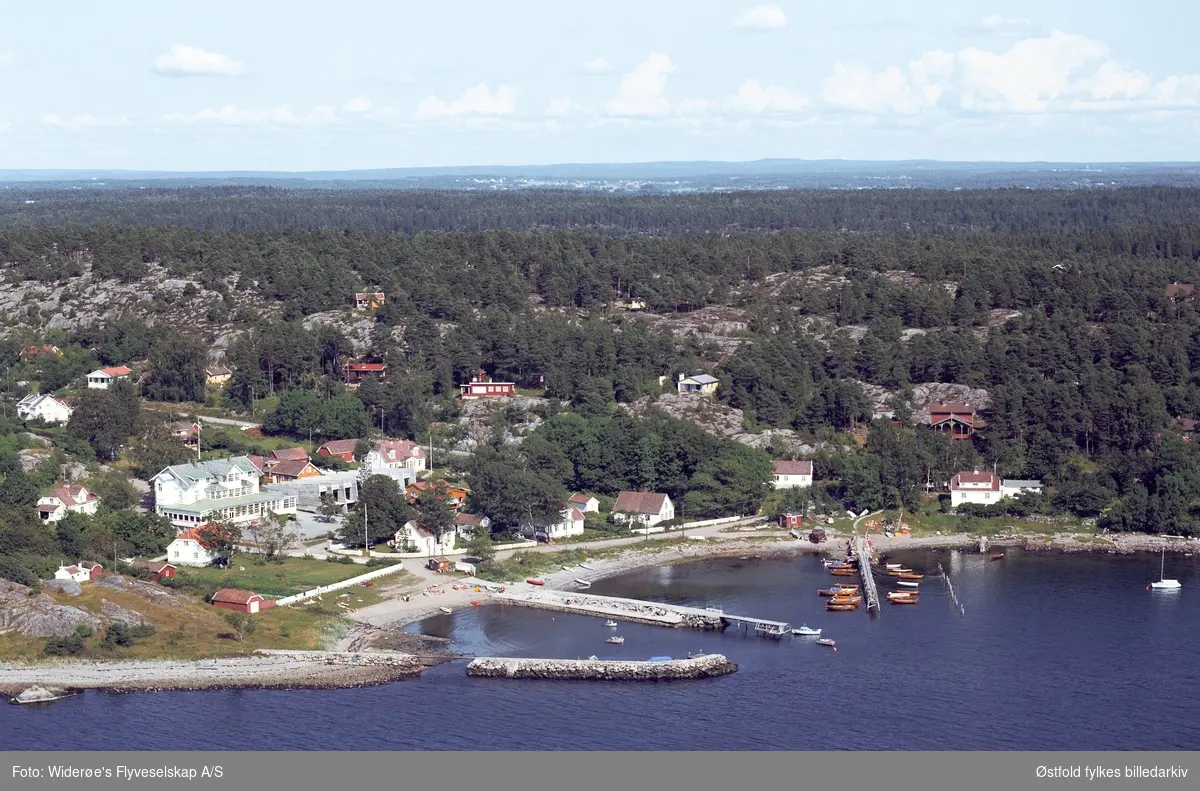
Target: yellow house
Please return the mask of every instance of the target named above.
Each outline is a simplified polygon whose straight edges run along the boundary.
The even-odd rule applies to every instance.
[[[677,392],[682,395],[687,394],[712,395],[718,390],[719,380],[712,376],[705,374],[686,377],[680,374],[677,384]]]
[[[232,374],[231,370],[224,366],[219,364],[210,366],[205,369],[206,379],[207,386],[223,386],[229,382]]]

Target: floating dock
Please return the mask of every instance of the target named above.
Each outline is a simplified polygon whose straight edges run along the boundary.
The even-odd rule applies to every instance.
[[[867,603],[867,612],[873,611],[878,615],[880,611],[878,591],[875,582],[870,550],[863,536],[856,533],[854,541],[856,555],[858,559],[858,567],[862,581]]]

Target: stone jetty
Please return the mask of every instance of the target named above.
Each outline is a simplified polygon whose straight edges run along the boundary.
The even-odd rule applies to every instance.
[[[651,625],[678,628],[690,628],[705,631],[721,631],[727,626],[725,619],[717,612],[682,606],[582,593],[539,589],[519,590],[502,593],[494,593],[492,598],[498,602],[563,612],[570,612]]]
[[[650,681],[683,680],[714,677],[736,672],[737,666],[720,653],[689,658],[658,661],[608,660],[596,659],[581,660],[512,658],[476,658],[467,666],[467,674],[474,677],[520,679],[613,681]]]

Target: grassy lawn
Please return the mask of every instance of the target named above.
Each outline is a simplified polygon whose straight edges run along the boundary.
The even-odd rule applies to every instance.
[[[100,647],[103,630],[87,639],[88,658],[107,659],[195,659],[244,654],[260,648],[315,650],[324,648],[345,632],[349,625],[332,604],[323,601],[318,608],[294,609],[283,607],[272,608],[255,616],[256,629],[242,644],[232,638],[230,625],[223,619],[226,611],[178,593],[173,601],[164,603],[152,602],[134,593],[85,584],[83,595],[75,597],[52,593],[57,602],[99,614],[105,600],[138,613],[157,628],[152,636],[137,639],[134,645],[109,651]],[[0,636],[0,658],[26,661],[43,659],[44,640],[11,633]]]
[[[309,558],[287,558],[278,563],[258,564],[256,556],[236,554],[229,569],[220,569],[213,567],[199,569],[182,568],[177,572],[180,577],[197,580],[212,586],[237,588],[254,591],[264,596],[283,597],[357,576],[370,571],[364,565],[335,563]]]

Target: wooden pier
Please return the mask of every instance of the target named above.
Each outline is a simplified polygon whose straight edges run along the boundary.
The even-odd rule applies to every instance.
[[[863,585],[863,589],[866,595],[867,607],[868,612],[874,611],[877,616],[880,612],[879,598],[873,571],[870,551],[863,536],[856,533],[854,541],[855,551],[858,561],[858,567]]]
[[[739,629],[752,629],[758,635],[771,638],[780,638],[788,633],[790,626],[788,622],[779,622],[750,617],[729,615],[723,614],[722,618],[726,621],[737,625]]]

